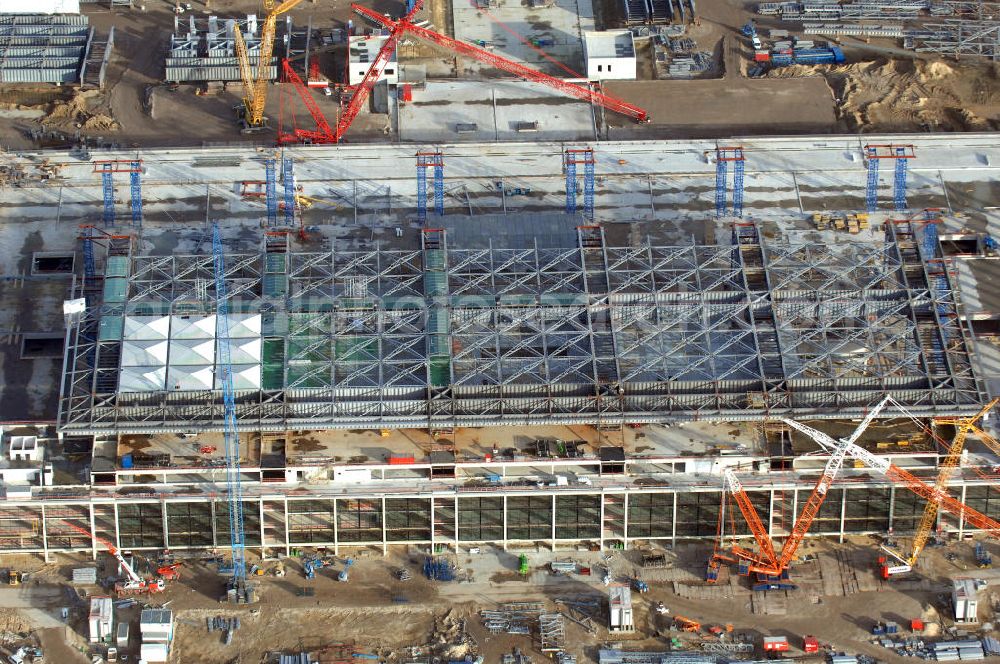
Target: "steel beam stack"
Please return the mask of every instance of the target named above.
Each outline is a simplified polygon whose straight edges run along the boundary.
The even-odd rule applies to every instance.
[[[235,48],[235,30],[238,26],[245,40],[252,65],[252,73],[256,77],[261,44],[257,16],[248,16],[244,19],[227,19],[221,20],[214,16],[202,19],[189,14],[187,21],[176,15],[168,54],[165,61],[165,80],[170,83],[191,82],[240,82],[241,78]],[[279,23],[276,43],[285,44],[284,53],[274,53],[266,73],[267,80],[277,80],[279,57],[289,58],[292,40],[285,38],[293,33],[291,20],[287,18]]]
[[[71,84],[83,83],[88,55],[95,37],[95,30],[89,26],[87,15],[58,15],[2,14],[0,18],[0,79],[5,83],[38,83]],[[101,42],[110,53],[110,37],[108,42]]]

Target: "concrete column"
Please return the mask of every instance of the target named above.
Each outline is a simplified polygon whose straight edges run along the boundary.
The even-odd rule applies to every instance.
[[[629,513],[629,502],[630,494],[627,490],[623,496],[623,550],[628,550],[629,546],[628,543]]]
[[[896,493],[896,486],[891,486],[889,494],[889,505],[888,526],[889,530],[893,528],[894,518],[894,509]]]
[[[259,510],[259,516],[260,544],[261,559],[265,557],[266,544],[265,539],[265,530],[264,507],[264,499],[262,495],[258,500]]]
[[[768,534],[772,539],[774,536],[774,532],[773,528],[774,524],[774,505],[775,507],[774,495],[775,491],[773,487],[769,492],[769,500],[768,521],[767,528]]]
[[[599,535],[599,546],[602,552],[604,549],[605,515],[605,494],[603,488],[599,495],[600,501],[599,528],[600,526]]]
[[[333,498],[333,522],[334,544],[334,555],[339,555],[339,527],[337,515],[337,499]]]
[[[43,552],[44,560],[46,563],[50,562],[48,547],[47,534],[46,509],[45,505],[43,502],[41,512],[42,536]]]
[[[430,504],[430,541],[431,551],[435,550],[434,549],[436,539],[435,528],[435,513],[436,499],[431,495]]]
[[[454,547],[457,554],[460,539],[459,534],[459,503],[457,493],[455,496],[455,506],[453,519],[455,538]],[[504,534],[505,550],[506,548],[506,498],[504,504]]]
[[[92,534],[96,536],[96,521],[93,500],[89,504],[89,512],[90,530]],[[93,560],[97,561],[97,541],[96,537],[91,537],[92,555]]]
[[[554,492],[551,497],[551,517],[550,521],[551,531],[551,538],[550,545],[553,552],[555,551],[556,539],[556,495]]]
[[[507,516],[508,510],[507,499],[508,497],[505,493],[502,498],[503,534],[503,550],[508,551],[508,539],[507,530],[508,522]],[[456,518],[457,516],[457,503],[456,505]],[[456,538],[457,536],[457,529],[456,531]],[[457,527],[457,521],[456,523],[456,529]]]
[[[381,522],[382,540],[383,556],[387,555],[387,541],[386,518],[386,499],[383,495],[381,499]]]
[[[959,538],[960,542],[964,537],[965,523],[964,510],[959,518],[959,525],[958,523],[959,531]],[[966,503],[967,485],[962,484],[961,501],[963,505]],[[938,510],[938,514],[940,515],[940,510]]]
[[[284,514],[283,514],[285,553],[286,557],[290,557],[289,521],[288,499],[287,496],[283,496],[283,506]]]
[[[161,501],[162,532],[163,538],[163,549],[169,549],[169,542],[168,523],[166,503],[165,499]]]
[[[212,544],[213,548],[217,548],[219,546],[217,536],[216,509],[216,500],[210,500],[210,514],[212,537]]]
[[[114,538],[116,548],[121,548],[120,533],[120,527],[119,516],[118,503],[119,502],[115,501],[112,503],[113,507],[115,529]]]
[[[673,498],[672,511],[672,524],[671,545],[676,547],[677,514],[678,516],[677,493],[675,490],[672,494]]]
[[[842,493],[842,498],[840,520],[840,524],[838,542],[843,544],[845,533],[845,525],[846,505],[848,492],[845,488]]]

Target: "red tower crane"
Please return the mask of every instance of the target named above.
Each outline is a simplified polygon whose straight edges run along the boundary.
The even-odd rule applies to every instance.
[[[645,110],[618,98],[566,80],[551,76],[485,50],[414,24],[410,20],[412,12],[402,19],[395,21],[370,9],[356,5],[351,5],[355,12],[390,29],[394,35],[403,32],[428,42],[435,44],[458,54],[476,59],[490,66],[529,81],[545,84],[573,97],[598,105],[631,118],[639,122],[645,122],[649,120],[648,114]]]
[[[329,125],[307,88],[287,63],[283,64],[286,79],[292,82],[318,127],[315,131],[303,130],[279,131],[279,143],[307,142],[314,143],[339,143],[368,100],[371,92],[394,53],[403,34],[408,34],[462,55],[476,59],[494,68],[514,75],[522,79],[550,86],[568,95],[629,117],[639,122],[647,122],[650,118],[645,110],[609,94],[537,71],[521,64],[414,24],[411,20],[422,7],[422,0],[417,0],[411,10],[402,19],[394,20],[360,5],[351,5],[355,12],[389,29],[390,33],[362,80],[354,89],[353,95],[341,114],[335,128],[331,130]]]

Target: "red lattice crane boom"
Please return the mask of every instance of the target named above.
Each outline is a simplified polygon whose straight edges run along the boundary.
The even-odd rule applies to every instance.
[[[285,80],[292,84],[316,124],[316,130],[305,130],[294,127],[291,132],[279,131],[278,140],[279,145],[294,143],[313,143],[317,144],[336,143],[337,137],[307,87],[292,67],[287,59],[282,59],[282,69]]]
[[[529,81],[545,84],[573,97],[591,103],[595,103],[607,109],[621,114],[640,122],[646,122],[649,118],[648,113],[642,109],[616,97],[534,70],[526,66],[469,44],[410,23],[412,12],[402,19],[395,21],[370,9],[352,4],[353,11],[383,25],[392,31],[387,45],[404,32],[462,55],[476,59],[490,66]],[[374,64],[369,70],[369,75],[375,68]]]

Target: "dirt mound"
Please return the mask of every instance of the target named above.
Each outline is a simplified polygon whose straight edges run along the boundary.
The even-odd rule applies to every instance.
[[[120,129],[119,123],[110,116],[101,112],[104,101],[100,90],[78,91],[67,99],[56,100],[47,105],[46,114],[40,121],[43,125],[56,126],[72,125],[85,130],[113,131]]]
[[[883,60],[832,66],[793,66],[772,70],[766,75],[771,78],[818,76],[825,78],[835,97],[838,114],[851,130],[892,131],[928,130],[933,131],[988,131],[1000,127],[1000,84],[992,68],[973,64],[956,67],[940,61]]]

